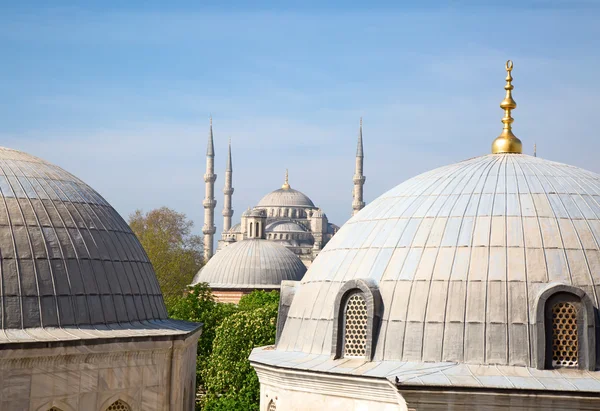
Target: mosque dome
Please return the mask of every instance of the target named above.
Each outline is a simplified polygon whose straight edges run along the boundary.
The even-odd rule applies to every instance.
[[[306,207],[310,208],[314,207],[314,204],[310,198],[301,192],[291,188],[287,189],[282,188],[271,192],[262,198],[257,205],[259,207]]]
[[[0,224],[2,329],[76,326],[135,322],[145,320],[167,319],[167,314],[157,279],[151,264],[139,241],[121,216],[95,191],[85,183],[59,167],[23,152],[0,147]]]
[[[595,302],[600,275],[600,175],[575,167],[521,154],[493,154],[475,158],[428,172],[406,181],[376,199],[345,224],[321,252],[304,277],[294,299],[278,348],[293,347],[308,335],[312,335],[313,343],[303,345],[312,353],[329,353],[332,345],[331,334],[321,332],[333,326],[335,295],[347,282],[358,279],[369,279],[378,285],[384,311],[373,360],[422,361],[454,361],[485,364],[532,365],[533,322],[538,294],[554,283],[571,285],[583,289]]]
[[[262,198],[257,205],[259,207],[302,207],[315,208],[314,204],[310,198],[301,192],[293,189],[290,187],[288,179],[288,173],[286,169],[285,181],[281,188],[271,192]]]
[[[247,239],[229,245],[214,255],[193,279],[192,285],[201,282],[207,282],[212,289],[279,289],[282,281],[287,280],[299,281],[306,271],[306,267],[294,253],[283,246],[271,241],[260,239]]]

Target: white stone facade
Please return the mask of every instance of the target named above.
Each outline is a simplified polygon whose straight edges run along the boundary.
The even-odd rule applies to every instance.
[[[201,330],[199,330],[181,339],[171,338],[162,340],[142,339],[138,341],[130,339],[122,341],[81,344],[74,345],[68,342],[49,347],[31,348],[32,344],[25,344],[18,348],[0,350],[0,410],[21,411],[48,411],[53,407],[62,411],[104,411],[116,401],[120,400],[129,406],[131,411],[194,410],[197,343]]]

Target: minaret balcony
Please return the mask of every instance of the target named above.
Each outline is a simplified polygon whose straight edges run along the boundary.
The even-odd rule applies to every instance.
[[[366,177],[365,176],[355,175],[353,179],[354,184],[364,184]]]
[[[223,189],[223,193],[226,195],[232,195],[234,192],[234,188],[232,187],[230,188],[225,188]]]
[[[203,234],[207,235],[210,234],[215,234],[216,232],[216,228],[214,225],[211,227],[204,226],[202,230]]]
[[[362,201],[358,202],[356,201],[352,203],[352,208],[355,210],[359,210],[363,208],[364,208],[365,204],[366,203]]]
[[[203,205],[205,209],[214,209],[217,203],[218,202],[214,199],[206,199],[203,201]]]
[[[232,217],[234,213],[234,211],[230,209],[225,209],[222,211],[222,215],[225,217]]]
[[[215,174],[206,173],[205,175],[204,173],[204,181],[206,182],[210,182],[214,183],[216,181],[217,175]]]

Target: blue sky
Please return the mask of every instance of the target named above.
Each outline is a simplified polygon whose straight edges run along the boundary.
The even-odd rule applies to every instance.
[[[367,202],[408,178],[432,168],[489,152],[492,140],[500,133],[505,60],[514,59],[515,132],[530,154],[536,141],[539,156],[600,172],[598,126],[600,48],[600,1],[531,1],[491,3],[482,1],[427,2],[323,2],[310,1],[281,4],[274,1],[212,3],[147,1],[70,3],[60,1],[5,5],[0,16],[0,145],[25,151],[58,164],[96,188],[124,217],[137,208],[147,210],[164,205],[186,213],[201,231],[204,163],[209,113],[213,115],[216,151],[218,231],[221,225],[222,189],[228,136],[233,140],[235,221],[242,211],[282,183],[285,168],[289,168],[291,186],[308,194],[336,224],[343,224],[350,216],[353,166],[359,119],[363,115]]]

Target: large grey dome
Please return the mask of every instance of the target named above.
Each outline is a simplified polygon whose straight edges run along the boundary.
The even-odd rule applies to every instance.
[[[298,287],[277,347],[277,351],[301,351],[325,356],[331,353],[336,295],[343,285],[354,279],[367,279],[377,284],[382,300],[382,317],[373,352],[373,361],[448,362],[526,366],[535,367],[534,353],[535,307],[541,292],[555,282],[576,287],[585,292],[597,308],[600,287],[600,175],[571,166],[520,154],[494,154],[475,158],[428,172],[406,181],[376,199],[345,224],[317,257]]]
[[[247,239],[228,246],[215,254],[193,279],[192,285],[201,282],[206,282],[214,289],[279,289],[282,281],[287,280],[299,281],[306,271],[306,267],[295,254],[283,246],[271,241],[260,239]]]
[[[0,147],[0,197],[1,307],[2,329],[121,323],[168,318],[154,270],[141,245],[125,221],[99,194],[83,182],[59,167],[25,153]]]
[[[257,206],[260,207],[304,207],[313,208],[314,204],[310,198],[301,192],[290,188],[281,188],[269,193],[260,200]]]

